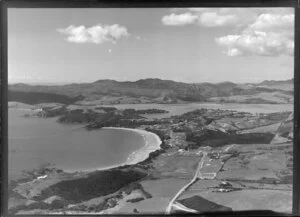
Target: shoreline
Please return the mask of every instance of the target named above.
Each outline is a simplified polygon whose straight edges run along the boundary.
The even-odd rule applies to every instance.
[[[144,145],[140,148],[138,150],[134,151],[127,157],[126,161],[122,163],[104,167],[79,170],[63,170],[66,172],[89,172],[102,171],[117,168],[123,166],[130,165],[134,165],[139,163],[147,159],[150,153],[154,151],[159,150],[162,143],[162,142],[159,136],[154,133],[144,130],[140,129],[117,127],[103,127],[99,130],[104,129],[115,129],[131,131],[135,132],[139,134],[143,137]]]
[[[141,129],[128,128],[122,127],[104,127],[98,130],[105,129],[110,129],[125,130],[137,133],[141,136],[143,140],[143,144],[139,144],[139,147],[135,150],[134,150],[126,156],[124,160],[120,163],[116,163],[112,165],[106,166],[105,165],[101,166],[101,164],[98,166],[89,167],[85,168],[71,169],[63,168],[63,171],[67,173],[81,172],[88,173],[96,171],[101,171],[108,170],[120,167],[127,165],[134,165],[139,163],[147,159],[148,158],[150,153],[160,149],[160,144],[161,146],[162,142],[159,136],[154,133]],[[11,107],[8,109],[23,111],[30,113],[34,113],[34,110],[31,108],[25,108],[21,106],[19,107]]]
[[[139,163],[147,159],[150,153],[159,149],[162,142],[160,138],[157,134],[145,130],[139,129],[130,128],[114,127],[103,127],[103,129],[117,129],[131,131],[138,133],[143,137],[144,145],[139,149],[133,152],[128,156],[126,161],[123,165],[131,165]],[[151,141],[153,137],[155,141]]]

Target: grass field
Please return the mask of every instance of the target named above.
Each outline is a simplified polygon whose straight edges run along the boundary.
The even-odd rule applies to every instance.
[[[144,214],[147,213],[164,213],[165,210],[172,197],[176,194],[179,189],[186,184],[190,180],[171,178],[166,178],[168,179],[147,180],[140,182],[146,192],[150,193],[152,196],[152,198],[144,200],[134,203],[127,203],[119,209],[117,213],[127,214],[132,214],[134,209],[135,209]]]
[[[192,156],[187,156],[182,154],[177,153],[173,155],[173,154],[161,156],[156,160],[154,165],[155,169],[155,170],[152,174],[153,176],[158,177],[173,177],[190,179],[194,175],[197,164],[201,158],[201,157],[196,155]]]
[[[288,165],[291,161],[293,148],[291,143],[277,145],[265,144],[253,144],[241,145],[237,144],[232,147],[228,146],[221,149],[214,149],[221,154],[219,159],[207,159],[202,170],[208,172],[217,171],[217,177],[213,180],[199,180],[192,185],[189,189],[182,194],[178,200],[188,198],[195,196],[200,196],[206,199],[221,205],[232,208],[234,210],[260,209],[291,213],[292,209],[292,187],[290,176],[292,172],[292,168]],[[217,164],[223,158],[225,163],[218,173]],[[221,183],[225,181],[232,187],[227,188],[221,187]],[[228,156],[234,153],[238,153],[236,154],[227,159]],[[220,192],[225,189],[229,191]],[[227,148],[230,150],[226,153]],[[227,156],[224,158],[221,156]]]

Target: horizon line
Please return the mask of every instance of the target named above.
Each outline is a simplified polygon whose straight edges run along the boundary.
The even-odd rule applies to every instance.
[[[169,79],[155,78],[146,78],[134,80],[128,80],[122,81],[114,79],[99,79],[94,81],[86,82],[9,82],[6,84],[11,85],[23,84],[28,85],[43,85],[48,86],[55,85],[59,86],[63,85],[80,84],[88,84],[95,83],[101,81],[113,81],[121,83],[130,82],[135,82],[143,80],[152,80],[171,81],[180,83],[193,84],[202,84],[206,83],[215,84],[226,83],[245,84],[254,84],[261,83],[265,81],[286,81],[294,79],[294,77],[292,77],[288,79],[271,80],[267,80],[267,79],[256,82],[236,82],[225,80],[226,81],[216,82],[210,82],[206,81],[200,82],[190,82],[178,81]]]

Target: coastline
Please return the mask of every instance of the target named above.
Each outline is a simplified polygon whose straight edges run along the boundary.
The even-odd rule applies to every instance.
[[[143,161],[147,159],[150,153],[159,149],[162,142],[159,136],[154,133],[145,130],[139,129],[128,128],[118,127],[103,127],[100,129],[115,129],[131,131],[138,133],[143,137],[144,145],[139,149],[133,152],[128,156],[126,161],[123,163],[113,165],[105,167],[97,168],[93,168],[84,170],[80,170],[80,171],[85,172],[102,171],[112,169],[123,166],[128,165],[134,165]],[[63,171],[70,172],[74,172],[76,171],[65,170]]]
[[[119,166],[136,164],[143,161],[148,158],[149,154],[154,151],[160,149],[160,146],[162,142],[159,136],[154,133],[145,130],[139,129],[128,128],[116,127],[103,127],[103,129],[117,129],[124,130],[133,131],[140,134],[143,138],[144,142],[144,146],[137,150],[131,153],[128,157],[126,161],[123,165],[119,165]]]
[[[104,127],[101,129],[114,129],[125,130],[138,133],[138,134],[142,136],[143,140],[143,145],[141,140],[139,140],[140,142],[139,147],[128,155],[124,157],[127,157],[121,162],[120,162],[107,166],[103,165],[102,168],[100,164],[99,166],[96,165],[92,167],[74,169],[68,168],[70,169],[64,168],[63,167],[64,172],[68,173],[81,172],[88,173],[96,171],[101,171],[108,170],[116,168],[127,165],[134,165],[143,161],[147,159],[148,158],[150,153],[160,149],[160,146],[162,142],[159,136],[154,133],[141,129],[128,128],[122,127]],[[30,108],[26,108],[19,106],[21,107],[11,107],[8,109],[23,111],[30,113],[35,111]]]

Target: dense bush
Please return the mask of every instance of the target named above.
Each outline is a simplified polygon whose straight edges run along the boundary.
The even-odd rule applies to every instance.
[[[121,127],[132,128],[136,128],[142,125],[149,125],[162,124],[165,122],[159,121],[154,121],[140,120],[130,119],[127,117],[120,115],[107,114],[109,113],[97,117],[96,121],[93,122],[86,126],[86,128],[90,130],[105,127]]]
[[[44,108],[43,110],[46,111],[39,114],[42,116],[47,117],[55,117],[60,116],[66,114],[67,111],[66,106],[63,106],[57,109],[48,109]]]
[[[88,123],[95,120],[98,117],[97,113],[93,113],[89,112],[90,113],[76,112],[71,112],[69,113],[68,113],[58,119],[58,122],[65,123]]]
[[[98,171],[93,173],[87,177],[73,180],[62,181],[49,187],[41,192],[41,195],[36,199],[43,199],[53,195],[59,196],[71,202],[78,202],[90,199],[96,197],[107,195],[116,191],[125,186],[146,176],[146,174],[138,171],[131,170],[125,171],[114,169],[115,170],[102,171]]]
[[[153,133],[159,136],[159,137],[162,141],[168,139],[170,139],[170,135],[162,131],[155,129],[147,127],[145,130]]]
[[[106,112],[112,112],[118,110],[114,107],[98,107],[95,109],[100,110],[102,110]]]
[[[148,158],[143,161],[139,163],[138,164],[138,165],[142,165],[143,167],[143,165],[151,163],[152,161],[153,160],[159,156],[160,155],[166,152],[166,150],[162,149],[158,149],[160,150],[157,150],[153,152],[150,153],[148,157]]]
[[[52,102],[67,104],[71,104],[77,101],[82,100],[85,98],[83,96],[79,96],[72,98],[68,96],[60,94],[49,93],[39,92],[29,92],[15,91],[9,90],[8,93],[8,101],[15,101],[24,103],[29,104],[48,103],[54,103]]]
[[[244,134],[226,133],[219,131],[208,130],[204,130],[200,132],[191,132],[187,133],[186,138],[187,141],[191,141],[195,143],[189,144],[188,147],[190,149],[195,149],[201,146],[209,146],[214,147],[223,146],[229,144],[266,144],[270,143],[274,136],[273,134],[269,133],[252,133]]]
[[[138,198],[129,199],[125,202],[127,202],[135,203],[143,200],[145,199],[142,197],[138,197]]]

